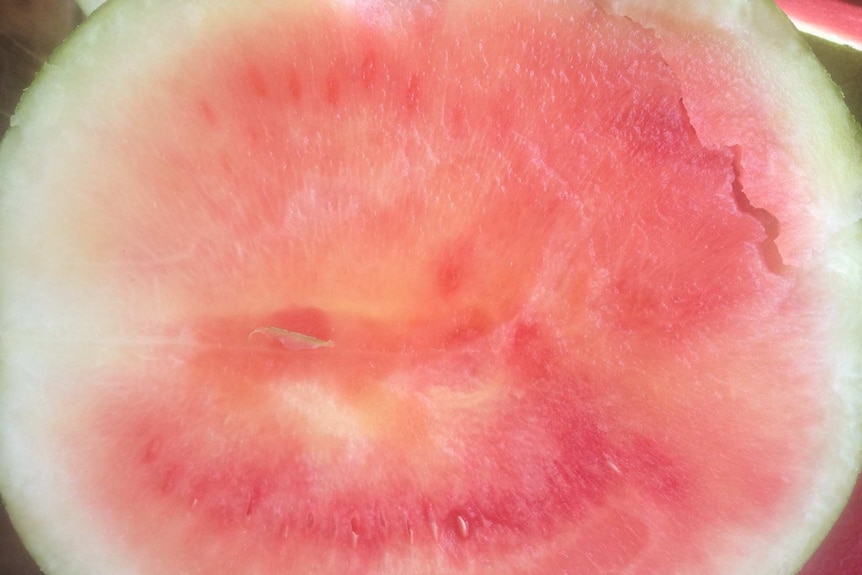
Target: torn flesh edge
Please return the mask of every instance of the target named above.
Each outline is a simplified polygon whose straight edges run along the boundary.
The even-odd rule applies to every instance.
[[[786,264],[776,242],[781,230],[780,222],[777,217],[765,208],[754,206],[744,191],[744,171],[742,146],[738,144],[732,144],[721,147],[708,146],[703,143],[697,129],[690,120],[684,97],[680,97],[679,103],[687,125],[695,136],[702,148],[710,150],[730,150],[733,156],[732,163],[733,175],[732,190],[732,198],[739,212],[755,219],[764,230],[765,238],[759,243],[758,250],[765,268],[770,272],[777,275],[785,275],[792,270],[793,266]],[[661,57],[664,63],[673,74],[672,67]],[[677,81],[681,86],[681,82],[677,77]],[[653,31],[646,29],[650,32],[654,35]]]
[[[733,151],[733,166],[734,178],[732,186],[733,198],[739,211],[752,217],[760,223],[765,233],[765,239],[761,242],[759,251],[767,270],[778,275],[784,275],[793,267],[784,263],[783,258],[777,245],[776,240],[780,234],[780,222],[776,216],[764,208],[753,206],[744,191],[743,180],[742,151],[738,144],[730,147]]]
[[[742,146],[737,143],[728,143],[720,147],[706,145],[700,137],[697,127],[691,122],[684,96],[680,95],[679,103],[686,124],[692,131],[701,147],[710,150],[731,150],[733,155],[732,166],[734,177],[732,185],[732,197],[738,210],[758,221],[763,228],[765,236],[757,248],[766,270],[777,275],[785,275],[794,268],[785,263],[776,241],[780,233],[780,222],[776,216],[764,208],[754,206],[744,191],[743,186],[744,168],[742,158]],[[678,86],[682,86],[682,82],[662,53],[656,30],[628,16],[613,12],[597,1],[594,6],[609,18],[625,19],[652,36],[660,59],[673,76]]]

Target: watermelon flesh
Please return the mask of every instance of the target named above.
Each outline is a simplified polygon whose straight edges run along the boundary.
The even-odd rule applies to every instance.
[[[26,100],[0,156],[4,360],[0,393],[0,482],[10,510],[37,558],[49,573],[785,573],[801,563],[844,500],[859,462],[859,318],[849,313],[859,284],[859,137],[846,112],[790,93],[795,73],[819,74],[785,21],[770,6],[755,3],[751,14],[691,6],[682,12],[634,3],[503,3],[304,5],[268,1],[253,11],[236,2],[140,6],[117,1],[95,13]],[[779,37],[792,58],[751,50],[758,40],[740,24]],[[799,143],[824,140],[830,166]],[[48,148],[51,165],[36,171],[30,150]],[[787,126],[803,110],[812,126]],[[836,98],[824,80],[817,98]],[[155,45],[145,30],[166,30]]]

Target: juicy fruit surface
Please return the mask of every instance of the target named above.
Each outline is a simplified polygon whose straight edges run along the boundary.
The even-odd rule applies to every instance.
[[[345,573],[720,573],[751,553],[749,572],[758,572],[757,547],[792,517],[826,439],[823,421],[827,415],[820,293],[798,268],[809,222],[797,204],[781,207],[781,222],[758,202],[784,204],[797,181],[760,170],[739,142],[701,128],[710,112],[691,100],[651,31],[586,4],[548,4],[488,11],[472,5],[282,7],[216,21],[207,35],[191,35],[120,88],[103,85],[70,97],[104,104],[98,113],[71,120],[74,136],[58,137],[58,167],[37,184],[47,191],[16,207],[28,230],[46,230],[44,241],[28,242],[26,231],[8,233],[6,292],[44,315],[5,312],[10,373],[35,386],[44,409],[35,422],[11,414],[33,398],[7,388],[5,413],[41,457],[61,453],[59,480],[87,509],[83,513],[107,544],[120,550],[128,572]],[[29,364],[34,337],[50,340],[51,360]],[[763,123],[745,128],[758,135],[776,130],[763,113]],[[769,158],[780,165],[790,160],[779,150]]]

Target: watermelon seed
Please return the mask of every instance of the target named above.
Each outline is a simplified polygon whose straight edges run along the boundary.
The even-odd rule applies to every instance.
[[[249,335],[249,339],[256,335],[263,335],[279,343],[285,348],[295,351],[334,347],[334,342],[330,340],[323,340],[305,334],[271,326],[254,329]]]
[[[455,520],[457,531],[461,538],[466,539],[469,534],[469,525],[465,518],[460,515],[456,515]]]
[[[356,548],[358,544],[359,537],[358,530],[359,532],[358,525],[358,521],[356,517],[352,517],[350,521],[351,535],[351,544],[352,548]]]

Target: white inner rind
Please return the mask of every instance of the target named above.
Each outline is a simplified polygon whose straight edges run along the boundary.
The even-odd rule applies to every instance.
[[[105,0],[76,0],[77,4],[81,9],[84,14],[88,15],[92,14],[95,10],[105,3]]]
[[[43,154],[60,154],[75,147],[74,130],[86,128],[85,104],[90,78],[111,77],[110,89],[122,101],[124,78],[145,73],[172,52],[166,38],[205,34],[209,26],[230,22],[231,14],[280,4],[276,0],[228,1],[113,0],[90,19],[50,62],[20,106],[0,153],[0,252],[3,305],[0,320],[3,359],[0,386],[0,488],[22,537],[47,573],[78,575],[138,573],[109,536],[92,527],[95,521],[86,508],[65,497],[63,486],[70,482],[50,456],[62,447],[62,438],[52,437],[52,417],[63,410],[62,397],[51,394],[51,385],[87,360],[93,365],[125,358],[128,349],[117,339],[127,325],[136,325],[140,311],[118,308],[97,318],[69,312],[76,309],[110,309],[111,285],[85,293],[26,277],[34,257],[39,257],[38,232],[30,227],[31,215],[50,208],[50,198],[31,192],[61,186],[63,176],[42,169]],[[769,1],[700,2],[600,1],[607,12],[626,16],[655,31],[660,40],[667,30],[690,28],[706,34],[731,34],[747,44],[763,75],[750,81],[786,103],[779,120],[786,145],[799,161],[799,170],[811,184],[809,210],[826,237],[800,265],[828,293],[832,308],[825,310],[823,331],[833,341],[828,366],[833,384],[827,426],[835,444],[824,454],[809,496],[795,518],[788,518],[786,534],[770,534],[756,563],[726,558],[728,575],[792,574],[811,553],[843,506],[859,471],[862,440],[862,372],[859,349],[862,342],[862,247],[858,221],[862,218],[862,169],[859,128],[839,101],[839,93],[782,14]],[[105,341],[114,341],[115,357],[105,357]],[[760,536],[749,532],[735,535],[747,544]],[[297,15],[308,5],[296,2]]]

